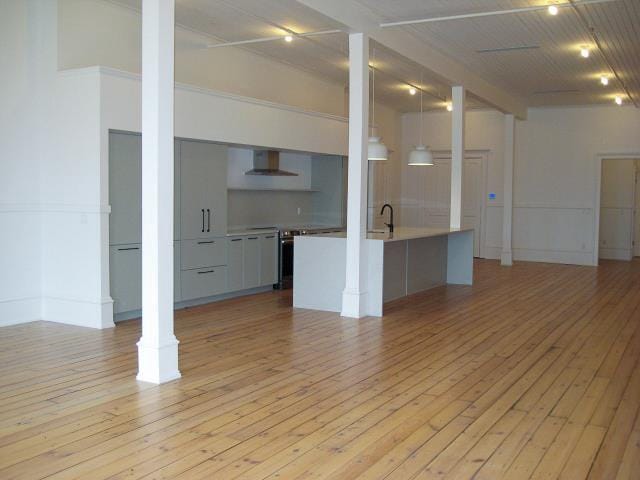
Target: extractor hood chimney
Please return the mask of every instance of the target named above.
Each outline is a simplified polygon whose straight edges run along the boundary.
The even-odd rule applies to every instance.
[[[273,176],[298,176],[298,174],[296,173],[280,170],[279,166],[280,160],[278,151],[270,150],[256,150],[254,153],[253,163],[254,161],[254,168],[244,173],[246,175]]]

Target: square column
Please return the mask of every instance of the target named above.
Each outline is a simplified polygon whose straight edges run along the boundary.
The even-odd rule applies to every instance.
[[[451,182],[450,223],[450,228],[461,228],[462,220],[462,176],[465,151],[464,137],[465,133],[465,98],[466,94],[464,86],[453,86],[452,91],[452,135]]]
[[[512,230],[513,208],[513,174],[515,143],[515,119],[513,114],[506,114],[504,118],[505,122],[504,127],[504,176],[503,183],[504,196],[503,205],[503,230],[502,241],[501,264],[505,266],[512,266]]]
[[[138,344],[138,380],[159,384],[179,378],[178,361],[178,342],[173,331],[173,263],[174,135],[174,24],[175,0],[143,0],[142,11],[142,278],[142,336]]]
[[[347,226],[346,253],[346,282],[343,294],[341,316],[360,318],[367,315],[367,279],[366,234],[367,212],[368,147],[369,57],[369,37],[362,33],[349,34],[349,146],[348,169]]]

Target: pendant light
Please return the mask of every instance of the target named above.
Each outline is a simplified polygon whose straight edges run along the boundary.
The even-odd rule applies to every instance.
[[[420,89],[420,143],[410,152],[408,160],[408,165],[419,166],[430,166],[434,164],[432,154],[428,147],[423,144],[423,89],[421,88]],[[421,87],[423,85],[422,72],[421,73]]]
[[[388,150],[385,144],[381,140],[381,139],[377,134],[377,130],[375,126],[375,66],[372,66],[372,124],[368,141],[368,161],[384,161],[388,159]],[[372,60],[375,60],[375,49],[374,47]]]

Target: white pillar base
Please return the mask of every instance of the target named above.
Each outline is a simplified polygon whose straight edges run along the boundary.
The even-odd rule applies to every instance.
[[[507,252],[505,251],[501,253],[501,265],[504,266],[512,266],[513,264],[512,252]]]
[[[341,316],[352,318],[361,318],[368,315],[367,307],[368,303],[368,292],[362,292],[352,291],[345,289],[343,292]]]
[[[178,341],[175,337],[163,345],[157,345],[146,343],[142,337],[137,344],[138,348],[138,359],[139,371],[136,378],[139,381],[147,382],[157,384],[165,383],[180,378],[181,375],[178,369]]]

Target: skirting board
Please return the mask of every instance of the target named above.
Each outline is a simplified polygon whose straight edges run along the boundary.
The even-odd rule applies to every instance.
[[[113,322],[113,302],[110,298],[100,301],[93,301],[52,297],[43,297],[42,304],[42,320],[71,325],[100,329],[110,328],[116,326]]]
[[[262,293],[273,290],[273,286],[269,286],[259,287],[251,289],[228,293],[220,295],[201,298],[179,302],[174,303],[174,310],[176,310],[220,301],[259,293]],[[133,310],[135,311],[122,312],[115,315],[114,319],[115,323],[133,319],[140,318],[142,314],[141,310]]]
[[[549,263],[567,264],[576,265],[593,266],[593,252],[572,252],[543,250],[523,249],[513,248],[513,260]]]
[[[40,297],[28,297],[26,298],[4,300],[0,301],[0,327],[8,326],[42,320],[41,309],[41,302]]]

